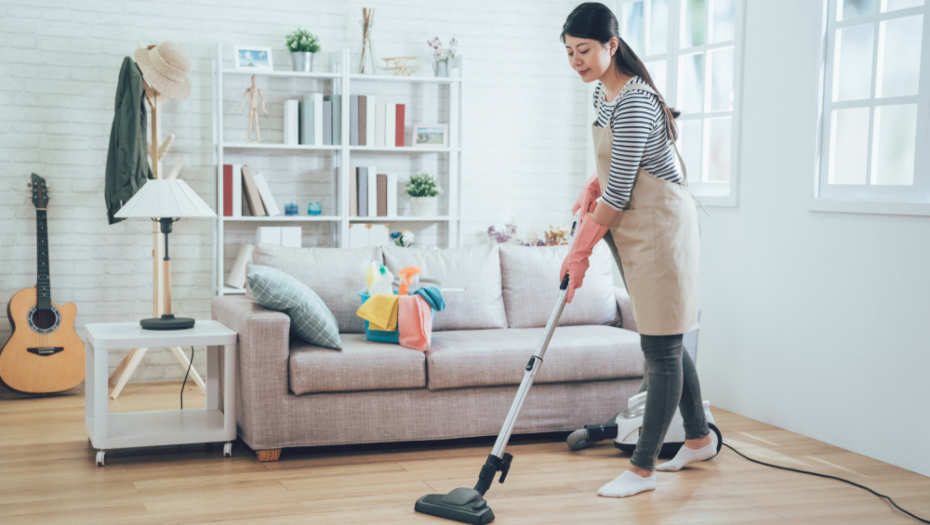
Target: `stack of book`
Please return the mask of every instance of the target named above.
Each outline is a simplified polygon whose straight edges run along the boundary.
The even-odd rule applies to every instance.
[[[222,206],[222,216],[227,217],[256,216],[273,216],[280,215],[281,211],[275,202],[267,182],[261,173],[253,173],[248,165],[224,164],[222,168],[223,185]]]
[[[377,168],[373,166],[351,168],[349,173],[350,181],[349,195],[350,203],[349,215],[355,217],[397,217],[397,175],[392,173],[377,173]]]
[[[405,147],[406,105],[402,104],[377,102],[376,97],[368,95],[350,95],[350,145],[355,146],[384,147]]]
[[[283,142],[287,145],[340,145],[342,133],[341,126],[341,95],[324,95],[320,93],[310,93],[299,99],[285,100],[284,105]]]

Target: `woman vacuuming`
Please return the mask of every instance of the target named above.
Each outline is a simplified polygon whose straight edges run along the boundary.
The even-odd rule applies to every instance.
[[[644,383],[648,394],[643,424],[629,470],[598,490],[600,496],[624,497],[656,489],[655,470],[676,471],[691,462],[707,460],[716,455],[716,435],[710,432],[702,405],[700,387],[694,364],[683,348],[683,334],[697,328],[699,245],[698,218],[694,200],[687,187],[685,167],[674,144],[678,132],[675,119],[680,114],[666,104],[641,61],[619,35],[618,21],[609,8],[599,3],[584,3],[575,8],[566,20],[561,34],[571,66],[585,83],[598,81],[593,97],[598,119],[592,126],[598,173],[585,183],[572,214],[582,210],[582,221],[571,249],[562,266],[558,280],[569,274],[567,302],[571,302],[575,290],[581,287],[594,245],[603,237],[611,247],[629,292],[646,364]],[[657,456],[677,407],[683,418],[687,441],[672,461],[656,466]]]

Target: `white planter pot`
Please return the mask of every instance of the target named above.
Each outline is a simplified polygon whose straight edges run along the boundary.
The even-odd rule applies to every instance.
[[[422,217],[425,216],[438,216],[438,197],[433,197],[411,197],[412,203],[413,215]]]

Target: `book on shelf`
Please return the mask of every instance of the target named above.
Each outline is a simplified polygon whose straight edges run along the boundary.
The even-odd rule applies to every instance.
[[[377,147],[385,147],[385,103],[380,103],[376,103],[375,122],[375,140],[374,145]]]
[[[396,130],[396,103],[385,103],[385,124],[384,131],[385,135],[384,142],[384,147],[396,147],[396,140],[395,136]]]
[[[260,197],[267,216],[278,216],[281,212],[276,203],[265,178],[262,173],[255,173],[253,178],[258,189]]]
[[[357,167],[355,175],[357,180],[357,212],[359,217],[365,217],[369,216],[368,211],[368,186],[367,167]]]
[[[247,266],[252,260],[252,253],[254,246],[250,244],[242,244],[236,258],[230,270],[226,283],[229,286],[237,289],[241,289],[245,287],[246,279],[246,270]]]
[[[332,128],[333,120],[333,102],[326,97],[325,96],[322,105],[322,145],[333,145],[333,132]]]
[[[331,120],[330,129],[330,134],[331,136],[329,145],[341,145],[342,130],[341,111],[341,95],[324,95],[324,105],[326,101],[330,102],[329,107],[330,107],[329,116]],[[325,121],[324,124],[324,142],[326,133],[325,128]],[[324,113],[324,119],[327,117]]]
[[[350,145],[355,146],[359,146],[359,95],[350,95]]]
[[[382,217],[388,216],[387,196],[388,194],[388,176],[385,174],[377,174],[377,216]]]
[[[322,93],[312,93],[313,100],[314,116],[313,132],[314,130],[313,140],[313,144],[317,146],[323,145],[323,104],[324,102]]]
[[[405,145],[405,104],[396,104],[395,125],[395,146],[402,147]]]
[[[242,212],[241,204],[242,200],[242,185],[241,166],[234,164],[225,164],[222,166],[223,188],[223,216],[228,217],[242,217]]]
[[[244,195],[245,194],[251,216],[266,216],[259,191],[252,174],[251,169],[248,165],[243,165],[242,168],[243,183],[245,187]]]
[[[314,129],[315,117],[315,113],[314,98],[313,94],[309,94],[299,101],[299,144],[304,145],[318,145],[315,141],[315,133]]]
[[[397,180],[397,173],[387,173],[387,217],[397,217],[397,199],[398,195]]]
[[[366,131],[365,145],[371,147],[375,146],[376,142],[375,138],[376,132],[376,110],[377,102],[376,96],[366,95],[365,98],[365,106],[366,110],[365,115],[365,133]]]
[[[357,115],[358,127],[357,140],[356,145],[361,146],[368,146],[367,137],[367,101],[368,97],[365,95],[358,95],[358,110]],[[353,122],[357,119],[353,118]]]
[[[283,143],[287,145],[299,145],[299,100],[293,99],[284,101],[283,110]]]
[[[350,174],[349,179],[349,217],[358,217],[358,192],[357,169],[356,167],[351,167],[349,171]]]
[[[373,166],[369,166],[366,168],[367,180],[367,217],[378,217],[378,189],[376,168]]]

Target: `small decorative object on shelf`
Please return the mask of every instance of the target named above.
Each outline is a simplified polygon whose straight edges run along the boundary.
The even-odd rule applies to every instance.
[[[405,56],[403,57],[382,58],[386,63],[383,69],[387,71],[393,71],[393,75],[405,76],[409,76],[417,70],[419,66],[419,56]]]
[[[570,230],[569,226],[565,225],[550,225],[541,237],[535,229],[531,229],[526,236],[521,238],[517,234],[517,227],[509,223],[504,225],[501,230],[497,230],[495,226],[488,227],[488,237],[493,241],[497,243],[503,243],[534,247],[539,246],[555,246],[567,244],[568,235]]]
[[[308,212],[307,210],[308,215],[320,215],[322,210],[321,203],[317,201],[312,201],[308,203]]]
[[[413,128],[414,143],[413,147],[448,147],[448,124],[415,124]]]
[[[435,77],[448,77],[448,61],[455,57],[457,42],[453,35],[447,48],[443,48],[438,36],[426,41],[433,51]]]
[[[235,46],[235,69],[242,71],[273,71],[273,62],[270,48],[257,46]]]
[[[296,202],[290,201],[285,204],[285,215],[290,216],[294,216],[298,215],[298,206]]]
[[[363,8],[363,18],[360,22],[362,29],[362,43],[360,55],[360,62],[358,72],[360,74],[375,74],[374,57],[371,42],[371,32],[373,28],[374,8]]]
[[[298,27],[298,29],[286,36],[286,44],[291,53],[293,70],[299,72],[311,72],[313,61],[313,55],[320,50],[317,36],[309,32]]]
[[[400,230],[402,231],[390,233],[390,238],[396,246],[403,247],[410,247],[415,241],[415,234],[408,230]]]
[[[406,192],[412,198],[413,206],[413,212],[415,216],[434,216],[438,215],[438,201],[437,196],[441,194],[442,190],[437,186],[435,178],[425,173],[416,173],[411,176],[406,185]]]
[[[254,121],[257,142],[261,142],[258,118],[258,101],[261,100],[262,111],[267,115],[268,114],[261,90],[256,87],[256,75],[251,75],[251,87],[246,88],[244,95],[240,104],[236,109],[239,110],[245,102],[246,97],[250,97],[248,122],[246,142],[251,142],[251,135],[252,125]]]

